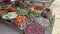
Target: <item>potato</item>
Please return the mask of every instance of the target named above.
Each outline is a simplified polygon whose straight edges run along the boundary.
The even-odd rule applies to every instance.
[[[6,10],[0,10],[0,15],[4,15],[8,13],[8,11]]]

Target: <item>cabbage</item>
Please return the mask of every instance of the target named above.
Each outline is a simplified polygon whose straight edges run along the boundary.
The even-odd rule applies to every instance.
[[[11,12],[7,14],[2,16],[3,19],[12,19],[17,17],[19,15],[15,14],[17,13]]]

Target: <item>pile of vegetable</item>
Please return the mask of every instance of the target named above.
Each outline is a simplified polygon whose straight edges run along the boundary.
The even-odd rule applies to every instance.
[[[14,24],[18,27],[20,27],[20,25],[26,23],[27,21],[27,20],[26,16],[17,16],[16,20],[15,18],[14,20]]]
[[[45,9],[45,11],[42,11],[44,8],[43,6],[35,6],[33,4],[29,4],[25,2],[16,1],[16,2],[14,2],[14,4],[10,3],[10,5],[8,3],[6,4],[6,3],[3,3],[0,5],[0,15],[2,19],[7,20],[7,21],[9,20],[11,24],[15,25],[17,27],[19,28],[25,27],[25,29],[23,28],[26,34],[30,34],[29,30],[32,32],[31,34],[37,34],[38,33],[38,34],[43,34],[43,28],[45,28],[47,27],[50,26],[50,21],[49,20],[50,17],[49,16],[51,16],[52,15],[52,13],[49,8]],[[28,29],[27,31],[26,29]],[[40,32],[39,30],[41,30]],[[34,29],[36,29],[34,30]],[[35,31],[35,30],[37,30]],[[3,5],[4,4],[4,5]],[[39,29],[40,28],[40,29]],[[34,31],[33,30],[34,30]],[[39,32],[38,32],[39,31]]]
[[[44,30],[42,26],[40,24],[36,23],[32,23],[28,25],[27,25],[24,30],[25,34],[44,34]]]

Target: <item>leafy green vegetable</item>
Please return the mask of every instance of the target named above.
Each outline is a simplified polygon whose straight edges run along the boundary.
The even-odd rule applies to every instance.
[[[37,11],[33,11],[32,10],[31,15],[35,16],[39,16],[39,13]]]
[[[20,9],[20,11],[19,9],[17,13],[20,15],[28,15],[28,11],[24,9]]]

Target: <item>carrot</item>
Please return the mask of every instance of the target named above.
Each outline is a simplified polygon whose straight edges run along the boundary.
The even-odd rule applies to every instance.
[[[15,20],[16,24],[17,22],[21,23],[22,22],[21,17],[22,16],[18,16]]]
[[[24,16],[19,16],[14,20],[14,24],[18,27],[22,24],[26,23],[26,17]]]
[[[24,15],[23,17],[23,21],[25,24],[26,20],[26,17]]]

